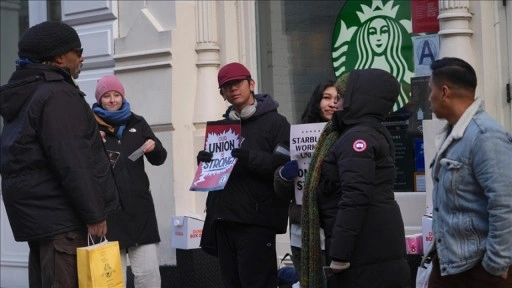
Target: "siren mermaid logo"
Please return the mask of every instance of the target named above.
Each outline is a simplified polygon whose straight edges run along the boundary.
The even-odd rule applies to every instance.
[[[389,72],[396,77],[401,84],[401,93],[393,108],[393,112],[403,107],[410,100],[410,80],[413,75],[413,46],[411,36],[412,28],[410,10],[410,1],[400,1],[395,5],[394,1],[347,0],[339,15],[333,33],[333,42],[332,57],[336,78],[355,69],[378,68]]]

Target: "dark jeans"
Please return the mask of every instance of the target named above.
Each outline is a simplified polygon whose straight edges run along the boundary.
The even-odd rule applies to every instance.
[[[292,259],[293,265],[297,274],[297,275],[300,280],[301,268],[301,248],[293,246],[291,246]]]
[[[78,287],[77,263],[76,256],[76,248],[79,247],[87,246],[86,233],[76,231],[74,232],[68,232],[54,236],[49,239],[28,242],[30,250],[29,257],[29,286],[32,288],[69,288]]]
[[[230,288],[246,288],[250,287],[259,288],[273,288],[277,287],[277,260],[275,244],[276,242],[276,234],[274,230],[263,227],[223,221],[218,221],[216,230],[218,249],[218,255],[222,278],[225,287]]]
[[[453,275],[441,276],[440,266],[438,257],[435,255],[432,260],[432,271],[429,280],[428,288],[449,288],[453,287],[460,288],[481,288],[485,287],[502,288],[508,288],[512,287],[512,265],[509,269],[508,276],[506,280],[498,276],[495,276],[487,272],[480,263],[474,267],[466,271]]]

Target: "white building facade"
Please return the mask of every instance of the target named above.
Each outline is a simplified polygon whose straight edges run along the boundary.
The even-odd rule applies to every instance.
[[[125,85],[126,95],[134,112],[144,116],[168,151],[168,159],[163,166],[155,167],[146,165],[151,184],[162,242],[159,247],[160,265],[176,265],[176,251],[171,246],[171,217],[175,215],[204,215],[206,193],[188,191],[196,168],[196,153],[203,148],[205,121],[220,119],[227,106],[218,92],[217,71],[224,64],[235,61],[245,64],[252,73],[259,91],[271,93],[280,104],[279,110],[292,123],[298,123],[303,109],[316,83],[333,76],[330,46],[331,31],[339,11],[345,1],[150,1],[99,0],[95,1],[36,1],[2,0],[0,4],[1,20],[1,84],[5,84],[14,69],[14,62],[17,57],[17,42],[23,29],[49,19],[59,19],[73,26],[80,36],[84,50],[84,68],[78,80],[81,88],[87,95],[87,101],[93,104],[95,84],[100,77],[109,74],[116,74]],[[512,82],[512,1],[439,0],[440,42],[440,57],[453,56],[462,58],[471,63],[477,72],[478,80],[477,95],[485,101],[486,110],[508,129],[512,129],[510,86]],[[3,204],[1,204],[0,232],[0,287],[27,287],[28,245],[14,242]],[[397,192],[396,196],[401,208],[408,234],[421,232],[421,216],[425,213],[430,193],[427,179],[427,192]],[[278,255],[282,256],[290,250],[286,234],[278,237]],[[434,136],[424,134],[426,160],[429,156],[428,140]]]

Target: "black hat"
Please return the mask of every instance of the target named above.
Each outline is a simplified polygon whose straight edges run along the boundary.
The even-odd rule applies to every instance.
[[[41,61],[50,60],[57,56],[64,54],[76,48],[81,48],[81,44],[80,39],[75,29],[65,23],[53,21],[47,21],[31,27],[23,34],[18,44],[18,53],[19,57],[26,57],[33,60],[37,60]]]

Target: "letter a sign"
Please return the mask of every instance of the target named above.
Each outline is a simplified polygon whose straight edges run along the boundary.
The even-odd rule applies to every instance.
[[[415,72],[416,76],[430,76],[431,73],[430,68],[430,64],[439,58],[439,36],[436,34],[430,34],[432,35],[417,36],[413,37],[414,54],[414,58]]]

